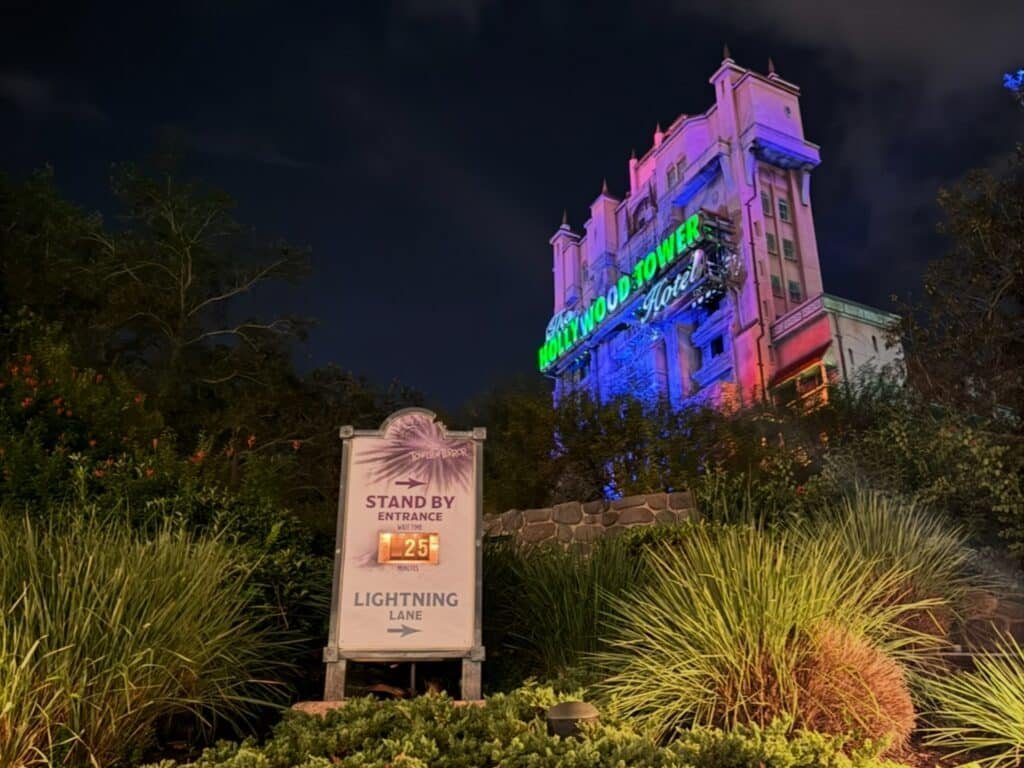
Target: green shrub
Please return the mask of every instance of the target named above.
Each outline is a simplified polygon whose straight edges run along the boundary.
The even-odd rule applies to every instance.
[[[929,639],[899,624],[904,615],[942,601],[906,602],[888,599],[908,576],[898,567],[879,572],[867,564],[851,561],[835,539],[811,540],[791,534],[769,534],[751,527],[693,526],[689,536],[680,539],[675,550],[652,554],[648,583],[637,591],[614,601],[613,638],[600,660],[610,676],[600,687],[614,713],[635,717],[641,725],[663,735],[691,725],[762,725],[787,716],[795,725],[838,734],[853,729],[864,739],[890,738],[898,745],[913,727],[913,708],[897,660]],[[853,665],[843,657],[852,654],[859,662]]]
[[[251,600],[250,568],[238,554],[215,539],[198,540],[165,527],[148,539],[132,532],[125,524],[90,522],[87,510],[78,510],[82,520],[44,531],[28,522],[0,521],[0,609],[4,618],[0,623],[0,701],[7,703],[0,713],[0,756],[37,754],[38,761],[67,766],[112,764],[147,746],[157,726],[173,716],[187,715],[208,728],[223,720],[238,722],[273,693],[266,677],[276,671],[266,660],[281,652]]]
[[[428,696],[406,701],[353,700],[323,717],[289,713],[264,746],[250,739],[240,744],[223,743],[205,752],[190,768],[416,768],[618,768],[637,766],[648,768],[880,768],[891,765],[876,758],[877,748],[851,749],[845,738],[806,732],[792,733],[789,723],[777,723],[765,728],[738,728],[731,732],[709,729],[682,732],[674,743],[663,747],[623,723],[607,719],[587,729],[584,737],[563,739],[547,735],[543,712],[560,698],[550,689],[530,687],[489,698],[485,707],[455,707],[447,697]],[[173,768],[171,760],[152,768]]]
[[[927,714],[928,724],[924,729],[926,744],[949,750],[951,758],[971,752],[979,764],[993,768],[1007,768],[1020,765],[1024,755],[1024,649],[1012,636],[1006,636],[995,648],[996,654],[980,654],[974,657],[974,670],[933,675],[925,679],[925,692],[934,705]]]
[[[864,430],[853,430],[834,442],[823,464],[822,474],[833,486],[844,487],[855,481],[875,489],[918,499],[929,507],[941,510],[970,529],[972,533],[992,537],[997,534],[1009,541],[1011,549],[1018,555],[1024,554],[1024,455],[1019,439],[997,424],[987,424],[950,412],[938,412],[907,393],[889,403],[878,402],[875,423]]]

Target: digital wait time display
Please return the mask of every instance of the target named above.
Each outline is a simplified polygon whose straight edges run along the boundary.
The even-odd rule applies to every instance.
[[[377,560],[379,564],[402,563],[413,563],[435,565],[439,562],[439,533],[409,532],[380,532],[378,538],[378,555]]]

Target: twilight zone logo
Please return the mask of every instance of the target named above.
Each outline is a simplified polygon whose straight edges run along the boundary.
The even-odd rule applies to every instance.
[[[397,481],[396,485],[426,485],[435,489],[459,488],[466,490],[471,486],[474,456],[470,440],[448,438],[442,425],[424,414],[413,412],[392,423],[378,445],[365,451],[364,456],[358,463],[368,466],[368,477],[371,482]]]

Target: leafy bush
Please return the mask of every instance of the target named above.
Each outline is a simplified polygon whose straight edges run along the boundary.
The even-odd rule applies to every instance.
[[[613,637],[601,663],[611,676],[600,686],[613,712],[637,718],[640,724],[664,735],[691,725],[764,725],[785,716],[798,728],[811,727],[830,733],[856,732],[859,738],[870,740],[890,739],[896,746],[906,739],[914,723],[905,680],[891,661],[905,656],[912,643],[925,643],[928,639],[899,625],[905,614],[940,602],[904,602],[889,599],[908,575],[896,567],[880,572],[849,559],[836,539],[811,540],[791,534],[769,534],[750,527],[693,526],[689,535],[679,540],[677,549],[648,555],[653,563],[646,586],[614,602]],[[854,651],[858,667],[842,656]]]
[[[1007,540],[1017,555],[1024,554],[1024,455],[1019,440],[998,424],[969,419],[954,412],[938,412],[910,394],[905,394],[890,402],[877,402],[877,419],[870,428],[854,431],[838,440],[823,461],[822,475],[831,484],[841,488],[856,482],[878,490],[915,498],[930,508],[940,510],[968,527],[971,533],[991,537],[998,535]]]
[[[883,370],[830,390],[828,404],[807,413],[761,404],[730,414],[699,408],[673,410],[662,403],[646,405],[625,397],[600,404],[585,397],[563,399],[552,414],[548,392],[516,391],[492,396],[473,420],[493,425],[503,459],[488,466],[488,511],[548,505],[564,501],[690,488],[696,493],[700,509],[713,509],[727,523],[755,514],[760,521],[785,525],[803,518],[817,506],[841,497],[857,483],[918,500],[960,522],[973,534],[1007,539],[1016,554],[1024,554],[1024,452],[1017,427],[1004,421],[969,418],[957,412],[939,410]]]
[[[996,654],[979,654],[974,657],[974,670],[929,676],[925,682],[925,692],[934,704],[927,714],[928,725],[924,729],[925,743],[950,750],[951,758],[971,752],[979,764],[996,768],[1019,766],[1024,755],[1024,649],[1012,636],[1006,636],[996,648]]]
[[[564,739],[548,736],[542,712],[559,699],[551,689],[529,687],[489,698],[485,707],[456,707],[447,697],[427,696],[407,701],[352,700],[322,718],[291,712],[276,729],[272,738],[262,747],[252,740],[237,744],[223,743],[208,751],[189,768],[412,768],[591,768],[633,766],[656,768],[876,768],[892,765],[878,760],[874,749],[851,749],[843,738],[805,732],[791,734],[788,722],[764,728],[739,728],[731,732],[709,729],[682,732],[674,743],[662,747],[623,724],[610,720],[588,728],[585,737]],[[170,760],[151,768],[173,768]]]
[[[187,715],[204,727],[244,717],[274,692],[265,679],[276,671],[268,660],[281,650],[252,601],[249,565],[234,551],[217,540],[200,540],[164,527],[149,539],[133,533],[126,525],[88,521],[89,510],[79,510],[77,523],[45,530],[29,523],[0,520],[0,605],[4,618],[0,625],[0,696],[0,756],[13,760],[4,764],[109,765],[146,747],[156,727],[174,716]]]

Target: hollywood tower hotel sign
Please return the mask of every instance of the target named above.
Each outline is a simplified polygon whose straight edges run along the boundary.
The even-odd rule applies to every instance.
[[[580,235],[565,220],[553,237],[554,313],[537,352],[538,368],[556,380],[555,399],[583,390],[603,399],[626,393],[646,399],[666,398],[678,408],[695,401],[739,405],[769,395],[781,403],[813,403],[827,397],[827,384],[852,378],[862,366],[898,366],[902,350],[886,346],[886,333],[897,316],[824,293],[810,197],[810,173],[820,163],[819,147],[804,138],[799,106],[799,88],[773,72],[763,75],[737,66],[727,55],[710,79],[716,102],[703,114],[679,116],[666,130],[656,129],[652,146],[642,157],[629,159],[629,192],[618,200],[604,187],[590,207],[590,217]]]

